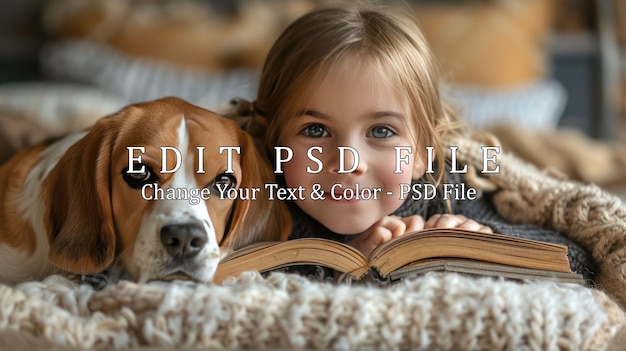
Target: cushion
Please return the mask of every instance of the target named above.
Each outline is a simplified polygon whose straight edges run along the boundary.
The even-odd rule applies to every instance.
[[[442,2],[426,1],[416,3],[414,14],[425,34],[447,80],[459,84],[471,84],[490,88],[511,87],[545,78],[548,69],[545,49],[551,26],[553,1],[549,0],[501,0],[499,1],[464,1]]]

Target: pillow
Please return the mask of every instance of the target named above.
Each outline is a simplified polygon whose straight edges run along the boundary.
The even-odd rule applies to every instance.
[[[79,39],[92,41],[113,47],[131,56],[157,59],[188,68],[199,68],[218,72],[235,67],[259,68],[274,41],[288,24],[317,5],[317,1],[309,0],[271,1],[233,1],[161,0],[157,1],[111,0],[57,0],[42,3],[42,22],[45,35],[56,40]]]
[[[528,130],[551,130],[556,127],[563,113],[567,99],[565,88],[558,81],[551,79],[541,79],[529,83],[503,89],[457,84],[443,87],[442,94],[449,104],[459,110],[461,116],[473,125],[480,128],[484,128],[497,124],[510,123]]]
[[[440,64],[446,79],[459,84],[474,84],[494,88],[520,85],[543,78],[547,71],[547,64],[545,46],[551,29],[553,0],[500,0],[496,1],[451,1],[440,3],[430,2],[416,4],[414,14]]]
[[[95,87],[114,95],[128,103],[150,100],[166,96],[175,95],[192,103],[210,109],[217,109],[235,97],[253,99],[256,94],[257,71],[247,69],[232,70],[222,73],[216,73],[205,70],[184,68],[158,60],[128,56],[108,46],[88,41],[68,41],[66,42],[49,44],[43,49],[41,59],[42,69],[50,76],[58,80],[84,83]]]

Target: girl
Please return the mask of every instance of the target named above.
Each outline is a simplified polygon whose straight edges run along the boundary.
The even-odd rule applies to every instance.
[[[277,40],[268,55],[261,74],[257,100],[253,104],[255,112],[263,116],[269,123],[264,143],[273,155],[275,146],[284,146],[292,150],[292,159],[285,163],[280,181],[288,188],[304,187],[308,193],[318,184],[324,200],[307,195],[290,204],[295,224],[290,238],[313,236],[325,237],[350,244],[367,255],[381,243],[410,231],[434,227],[454,227],[489,232],[493,229],[499,232],[568,244],[573,258],[572,267],[582,273],[582,267],[592,265],[587,253],[564,237],[550,231],[528,225],[511,225],[498,216],[487,199],[446,199],[440,188],[433,199],[428,192],[419,192],[428,184],[457,186],[464,181],[458,174],[448,174],[442,140],[446,133],[459,133],[459,125],[442,102],[439,91],[439,78],[434,60],[420,31],[411,19],[382,8],[362,6],[323,8],[307,14],[290,25]],[[381,189],[376,199],[363,200],[345,199],[345,194],[362,188]],[[427,146],[434,146],[437,161],[432,173],[427,171]],[[338,147],[349,147],[356,151],[340,153]],[[414,191],[408,195],[399,191],[408,186]]]

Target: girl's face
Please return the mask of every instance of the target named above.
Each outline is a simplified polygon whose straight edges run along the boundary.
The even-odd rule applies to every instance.
[[[298,115],[289,120],[281,133],[280,144],[293,150],[293,159],[284,165],[284,174],[287,186],[291,188],[304,187],[304,199],[296,201],[300,208],[333,232],[344,234],[360,234],[379,220],[395,211],[403,202],[400,192],[400,184],[409,184],[424,174],[425,164],[419,157],[412,135],[415,128],[408,103],[398,95],[393,87],[379,71],[351,59],[333,70],[317,87]],[[408,158],[408,163],[400,163],[402,172],[395,173],[397,161],[395,146],[411,147],[413,153],[402,151],[399,158]],[[323,168],[320,173],[308,173],[307,167],[314,171],[319,170],[319,165],[307,156],[307,150],[315,146],[322,146],[322,152],[313,151],[312,155],[321,161]],[[353,154],[349,151],[344,152],[343,169],[340,164],[340,153],[337,147],[351,147],[358,152],[358,166]],[[314,184],[320,184],[325,200],[315,200],[312,192]],[[354,171],[341,174],[341,169]],[[357,194],[364,198],[355,199]]]

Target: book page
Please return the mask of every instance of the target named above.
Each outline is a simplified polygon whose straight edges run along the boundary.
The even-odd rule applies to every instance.
[[[224,259],[218,266],[215,280],[220,281],[228,276],[235,275],[247,270],[255,270],[261,272],[288,265],[316,264],[354,275],[357,279],[361,277],[369,270],[367,258],[356,249],[342,243],[320,238],[303,238],[278,243],[254,245],[250,248],[244,248],[245,252],[235,252]]]
[[[388,274],[390,281],[398,281],[407,277],[424,274],[428,272],[439,271],[453,272],[485,276],[490,276],[514,279],[547,280],[551,280],[568,283],[585,284],[582,275],[572,272],[570,273],[530,269],[507,265],[498,264],[477,260],[468,260],[452,258],[439,258],[435,259],[428,259],[417,262],[411,263]]]
[[[370,265],[377,268],[380,273],[384,275],[409,263],[425,259],[443,257],[473,259],[528,268],[570,272],[566,246],[507,236],[502,234],[481,233],[455,229],[430,229],[405,235],[379,246],[371,255]]]

